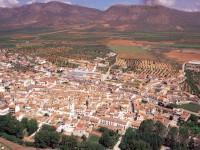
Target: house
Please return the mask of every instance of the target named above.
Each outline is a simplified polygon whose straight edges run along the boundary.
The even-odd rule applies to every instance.
[[[113,130],[119,130],[123,131],[126,130],[127,124],[128,123],[117,118],[105,117],[101,117],[100,119],[99,126],[105,127],[109,128]]]
[[[73,135],[80,137],[84,136],[89,137],[89,133],[86,131],[87,129],[86,125],[87,127],[86,123],[80,122],[79,122],[74,130]]]
[[[1,105],[0,108],[0,116],[3,116],[9,114],[9,107],[5,105]]]

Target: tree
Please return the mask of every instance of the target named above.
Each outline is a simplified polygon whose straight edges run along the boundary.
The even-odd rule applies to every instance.
[[[149,144],[141,140],[134,140],[131,142],[131,146],[128,148],[131,150],[151,150],[151,148]]]
[[[54,131],[55,132],[49,132],[48,137],[49,135],[49,146],[54,149],[54,148],[58,147],[60,139],[60,134],[59,133]]]
[[[16,136],[16,137],[21,139],[22,137],[23,139],[23,127],[19,121],[17,119],[10,115],[6,115],[4,116],[0,116],[0,132],[3,132],[10,135]]]
[[[178,129],[176,127],[172,127],[172,129],[171,127],[166,138],[166,145],[170,146],[171,147],[175,146],[178,140]]]
[[[86,139],[88,138],[84,135],[80,138],[84,141],[88,140]]]
[[[28,128],[27,127],[28,122],[28,118],[24,117],[21,121],[21,123],[24,129]]]
[[[49,125],[45,124],[44,124],[41,129],[42,130],[46,130],[50,132],[55,131],[57,130],[53,127]]]
[[[49,147],[54,148],[58,147],[60,139],[60,134],[57,132],[56,131],[54,128],[48,125],[43,125],[43,126],[40,130],[40,131],[36,133],[35,138],[35,143],[36,147],[44,148],[48,148]]]
[[[140,139],[140,135],[139,134],[138,136],[139,132],[131,128],[128,128],[126,131],[126,132],[119,146],[121,149],[122,150],[151,150],[151,149],[150,145],[146,142]]]
[[[145,132],[147,133],[140,133],[138,134],[139,138],[140,139],[144,141],[149,144],[152,148],[154,150],[159,150],[161,146],[163,143],[163,139],[158,135],[154,133],[149,133]]]
[[[148,132],[148,133],[151,132],[151,134],[154,130],[154,121],[149,119],[150,120],[144,120],[141,124],[139,128],[140,133],[141,132],[145,132],[143,133]]]
[[[27,130],[29,134],[30,135],[37,131],[38,127],[38,125],[37,120],[33,119],[30,119],[27,124]]]
[[[195,150],[195,143],[193,138],[191,138],[188,145],[189,150]]]
[[[35,143],[36,147],[43,148],[48,148],[49,146],[49,142],[48,131],[43,130],[38,132],[37,132],[34,138],[35,139]]]
[[[76,138],[73,136],[69,136],[63,135],[62,138],[60,145],[60,149],[63,150],[76,150],[77,148],[77,143],[78,145]]]
[[[99,138],[99,143],[108,148],[112,148],[113,144],[113,140],[112,140],[111,136],[110,136],[108,131],[105,131],[102,135],[100,139]]]
[[[161,137],[163,138],[166,134],[167,130],[167,129],[161,122],[157,121],[155,124],[155,128],[154,126],[155,130],[155,133]]]
[[[180,143],[185,144],[187,144],[189,139],[189,133],[188,128],[182,127],[179,129],[179,137]]]
[[[101,144],[89,142],[83,142],[79,144],[78,149],[81,150],[105,150],[105,149]]]

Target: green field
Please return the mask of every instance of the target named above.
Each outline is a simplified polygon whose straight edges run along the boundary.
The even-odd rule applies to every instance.
[[[150,59],[154,58],[153,55],[152,55],[150,50],[146,48],[138,46],[123,46],[113,45],[109,45],[109,48],[116,52],[120,55],[121,55],[121,57],[137,59],[138,57],[138,59],[142,58],[147,59],[151,58]]]
[[[198,104],[192,103],[188,103],[190,104],[183,104],[178,106],[179,108],[183,108],[183,109],[191,111],[197,113],[200,111],[200,105]]]
[[[125,32],[121,32],[110,30],[109,31],[91,30],[72,29],[67,27],[65,28],[56,29],[48,28],[28,28],[20,29],[4,30],[0,30],[0,48],[13,48],[14,52],[21,52],[25,54],[31,54],[46,58],[55,59],[62,57],[62,59],[73,58],[93,59],[97,57],[97,56],[102,57],[111,50],[113,50],[120,54],[123,57],[131,59],[152,59],[161,60],[167,62],[174,62],[170,59],[169,61],[163,54],[163,53],[172,49],[193,49],[200,50],[200,34],[192,32],[137,32],[133,31]],[[152,45],[150,44],[142,46],[128,46],[108,45],[107,41],[114,39],[125,39],[135,41],[147,41],[154,42]],[[168,43],[164,43],[167,41]]]

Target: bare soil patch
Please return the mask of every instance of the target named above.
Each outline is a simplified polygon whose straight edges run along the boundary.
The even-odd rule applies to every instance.
[[[144,42],[137,41],[133,41],[129,40],[117,39],[119,40],[112,40],[108,42],[109,45],[124,46],[143,46]]]
[[[164,54],[166,55],[164,56],[170,57],[168,58],[174,59],[179,62],[187,62],[193,60],[200,60],[200,53],[196,53],[191,51],[192,52],[187,51],[187,52],[185,51],[177,50],[173,50]]]

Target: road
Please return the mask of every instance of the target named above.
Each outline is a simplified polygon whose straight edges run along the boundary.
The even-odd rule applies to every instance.
[[[119,146],[121,142],[122,138],[121,136],[118,141],[114,147],[113,150],[120,150]]]

